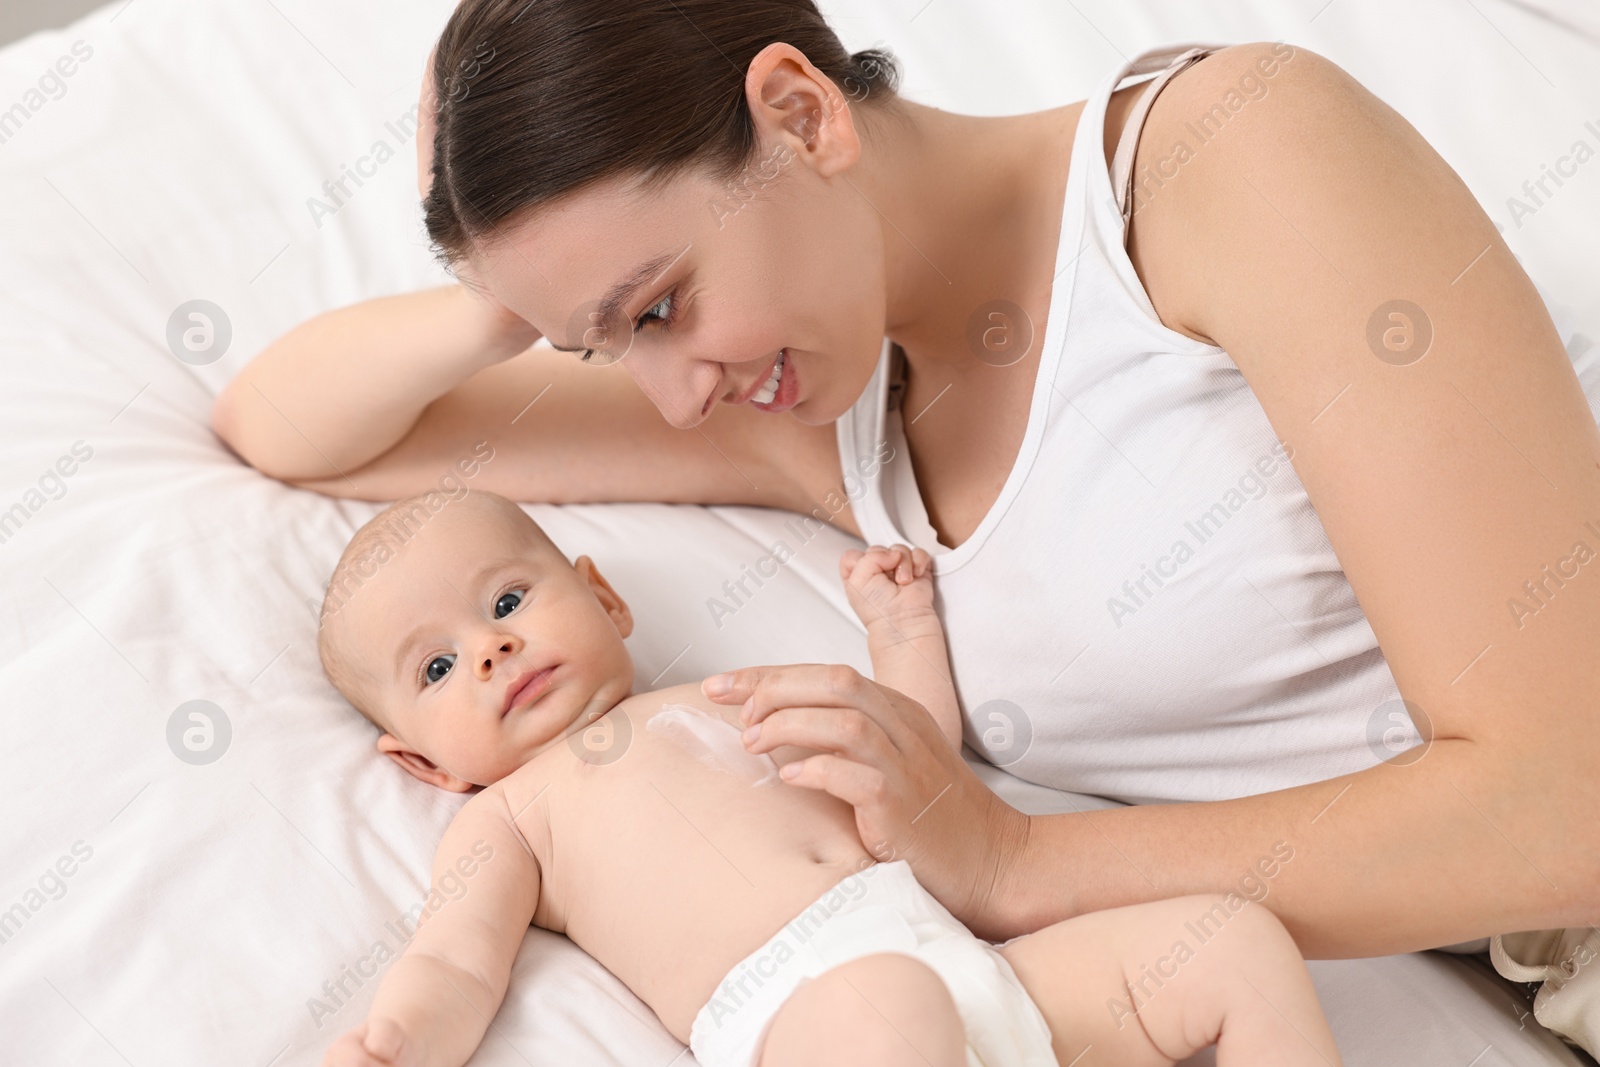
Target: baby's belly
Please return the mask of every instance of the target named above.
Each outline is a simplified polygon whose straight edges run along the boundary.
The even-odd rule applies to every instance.
[[[736,725],[738,711],[707,703],[692,686],[651,697],[632,698],[610,716],[627,715],[631,730],[624,749],[613,739],[604,762],[571,754],[569,765],[554,776],[540,804],[548,814],[549,841],[537,848],[544,877],[535,925],[564,932],[629,986],[685,1044],[693,1017],[733,965],[756,949],[827,889],[872,860],[860,841],[851,807],[827,794],[777,781],[773,765],[739,761],[742,752],[723,743],[738,734],[695,708]],[[809,752],[791,747],[773,753],[778,766]]]

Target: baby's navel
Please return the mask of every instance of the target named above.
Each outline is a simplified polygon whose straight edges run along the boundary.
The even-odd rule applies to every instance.
[[[777,784],[781,781],[775,761],[768,754],[754,754],[745,749],[738,729],[721,718],[689,705],[679,704],[664,704],[646,723],[646,730],[659,733],[683,747],[701,762],[756,786]]]

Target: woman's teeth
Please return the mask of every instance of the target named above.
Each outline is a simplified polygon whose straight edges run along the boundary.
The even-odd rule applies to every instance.
[[[770,403],[776,395],[781,379],[786,357],[786,350],[782,350],[779,355],[769,378],[762,387],[752,398],[755,403]]]

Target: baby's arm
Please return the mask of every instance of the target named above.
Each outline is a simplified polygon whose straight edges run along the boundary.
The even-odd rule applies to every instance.
[[[341,1036],[328,1050],[323,1067],[459,1067],[473,1054],[504,997],[512,965],[533,916],[540,890],[540,868],[516,827],[501,790],[491,789],[474,798],[457,814],[437,849],[428,907],[408,948],[385,974],[365,1023]]]
[[[902,546],[872,546],[865,551],[849,550],[840,559],[840,570],[850,603],[866,627],[874,680],[923,704],[955,750],[962,744],[961,716],[951,675],[942,625],[934,609],[931,559],[926,551]]]

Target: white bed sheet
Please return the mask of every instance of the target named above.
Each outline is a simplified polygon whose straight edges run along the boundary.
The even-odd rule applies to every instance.
[[[0,434],[0,513],[21,502],[28,515],[0,539],[0,705],[8,740],[0,754],[0,1028],[12,1063],[309,1065],[333,1035],[359,1020],[377,982],[356,972],[421,894],[433,846],[458,802],[403,777],[371,753],[372,730],[329,689],[316,666],[312,604],[347,535],[376,508],[292,490],[240,467],[205,427],[211,397],[252,353],[294,323],[325,308],[438,282],[415,211],[410,137],[400,125],[413,104],[421,59],[450,9],[446,0],[209,0],[119,0],[72,27],[0,49],[0,260],[0,368],[7,394]],[[1584,17],[1556,0],[1388,3],[1365,0],[1237,3],[1223,10],[1170,2],[1014,0],[1002,12],[974,0],[835,0],[824,6],[853,48],[886,41],[906,60],[910,96],[969,112],[1016,112],[1084,97],[1119,57],[1163,40],[1289,39],[1327,53],[1408,116],[1463,174],[1549,297],[1590,380],[1600,313],[1592,283],[1600,256],[1600,163],[1514,227],[1504,200],[1600,121],[1600,44],[1571,31]],[[780,514],[751,509],[631,505],[530,508],[566,550],[596,556],[639,615],[632,649],[642,684],[667,685],[750,662],[820,660],[867,666],[861,635],[834,580],[834,559],[851,539],[830,530],[802,546]],[[1378,960],[1313,962],[1312,970],[1349,1064],[1568,1064],[1580,1061],[1528,1018],[1517,994],[1475,958],[1427,953]],[[506,1005],[474,1063],[690,1064],[692,1059],[629,990],[563,938],[533,930],[526,941]],[[221,361],[193,368],[168,353],[164,330],[174,307],[199,297],[224,308],[234,335]],[[223,708],[233,731],[225,756],[208,766],[181,762],[167,746],[167,721],[180,704],[202,698]],[[800,551],[794,561],[719,627],[704,603],[779,538]],[[1108,804],[1035,787],[985,766],[979,769],[1010,801],[1037,812]],[[378,155],[394,152],[336,212],[311,210],[325,180]],[[77,447],[72,475],[55,483],[44,473]],[[65,55],[72,75],[40,83]]]

